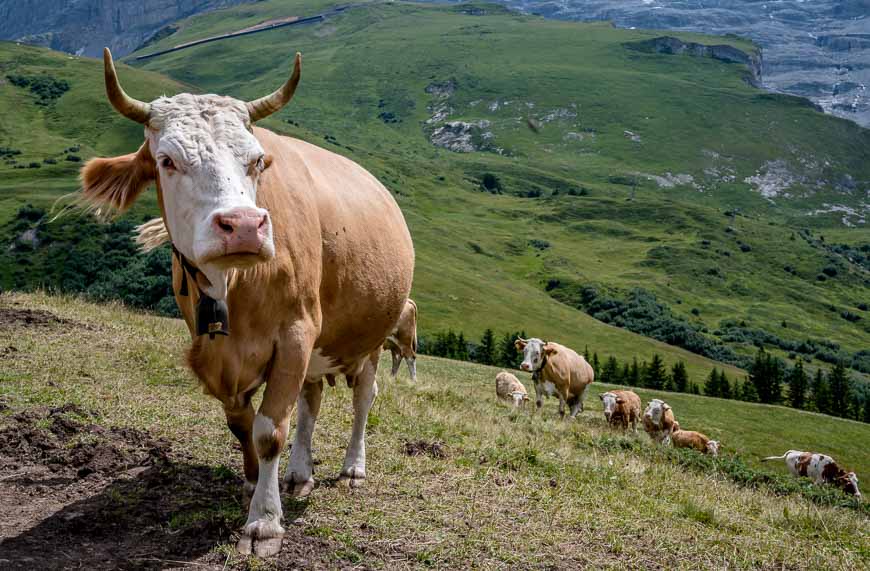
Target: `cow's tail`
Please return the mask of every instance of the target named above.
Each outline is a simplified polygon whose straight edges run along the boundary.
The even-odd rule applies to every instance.
[[[155,249],[165,243],[169,242],[169,235],[166,229],[163,219],[158,217],[151,220],[137,227],[135,241],[139,246],[141,251],[148,252]]]
[[[413,309],[414,319],[414,327],[412,333],[412,339],[411,343],[413,352],[416,356],[418,346],[417,333],[417,306],[415,302],[409,298],[408,301],[412,305]]]
[[[777,460],[782,460],[786,458],[790,451],[789,451],[787,452],[786,452],[780,456],[776,456],[766,457],[761,459],[762,462]]]

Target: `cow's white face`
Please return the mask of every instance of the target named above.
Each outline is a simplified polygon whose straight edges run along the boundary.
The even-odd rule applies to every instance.
[[[720,446],[719,442],[714,440],[709,440],[706,445],[708,453],[715,457],[718,456]]]
[[[513,405],[518,408],[523,407],[526,401],[530,400],[529,399],[528,395],[519,391],[511,392],[511,396],[513,401]]]
[[[604,410],[604,414],[607,421],[609,421],[616,407],[618,401],[617,396],[613,393],[608,392],[600,395],[603,404]]]
[[[652,421],[653,424],[660,427],[664,413],[669,407],[664,401],[657,399],[653,399],[648,405],[644,412],[644,416]]]
[[[212,95],[181,94],[170,98],[163,97],[151,103],[151,117],[146,133],[147,143],[156,162],[165,220],[174,245],[204,273],[211,284],[209,295],[219,299],[226,296],[226,269],[247,267],[272,258],[275,252],[269,213],[256,205],[258,180],[269,160],[252,132],[245,104],[232,98]]]
[[[535,337],[525,341],[525,345],[521,348],[523,352],[523,360],[521,364],[521,370],[530,372],[535,371],[541,368],[543,362],[545,342]]]

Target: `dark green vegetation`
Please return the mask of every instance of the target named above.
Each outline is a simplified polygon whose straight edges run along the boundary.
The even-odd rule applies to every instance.
[[[865,370],[870,331],[867,255],[870,235],[859,221],[870,174],[870,131],[822,114],[797,99],[766,94],[745,83],[746,67],[693,56],[641,53],[624,46],[659,34],[519,16],[494,6],[427,6],[400,4],[367,4],[308,27],[290,28],[204,45],[148,60],[143,69],[119,68],[126,90],[141,99],[187,90],[224,93],[249,100],[274,88],[286,76],[294,50],[305,53],[303,79],[294,103],[263,125],[352,157],[376,174],[395,194],[410,224],[418,254],[414,296],[421,308],[421,331],[429,335],[452,328],[476,339],[487,326],[497,331],[523,330],[579,348],[593,345],[605,359],[650,361],[659,352],[668,368],[683,359],[694,383],[706,376],[716,360],[747,367],[760,343],[779,358],[820,361],[844,361],[856,371]],[[115,115],[104,101],[99,63],[6,44],[0,47],[1,74],[67,80],[70,89],[45,108],[28,89],[0,85],[0,107],[19,111],[0,115],[0,146],[22,152],[0,168],[0,233],[5,244],[21,240],[16,214],[27,203],[47,209],[58,196],[75,189],[76,157],[132,152],[141,143],[141,128]],[[328,2],[266,2],[241,6],[178,23],[178,31],[149,46],[148,51],[253,25],[268,19],[321,11]],[[1,287],[58,286],[53,273],[42,274],[41,245],[30,253],[15,252],[17,268],[0,268]],[[582,300],[568,293],[588,287],[623,306],[597,307],[594,316],[697,352],[704,358],[591,319]],[[682,34],[681,39],[704,44],[730,43],[747,52],[754,47],[738,40]],[[153,307],[164,298],[145,285],[142,299],[124,294],[133,304]],[[128,218],[137,223],[156,210],[151,193]],[[73,240],[47,241],[71,254],[65,265],[76,265]],[[130,264],[148,282],[151,263]],[[52,224],[79,226],[79,218],[67,216]],[[37,162],[43,168],[13,170]]]
[[[700,430],[723,443],[721,458],[653,446],[645,434],[624,434],[607,428],[596,393],[617,387],[597,382],[586,399],[587,409],[573,422],[560,421],[552,398],[538,414],[518,413],[496,401],[494,383],[497,368],[423,356],[418,363],[418,382],[388,379],[388,360],[382,362],[378,379],[381,391],[369,417],[367,486],[352,492],[331,482],[341,464],[351,425],[351,390],[326,388],[315,437],[318,486],[307,502],[284,500],[290,535],[274,568],[304,567],[296,548],[320,539],[307,561],[327,559],[323,567],[417,568],[500,568],[611,569],[664,567],[670,569],[773,568],[863,569],[868,566],[869,507],[829,487],[819,488],[788,475],[783,465],[759,463],[759,457],[825,444],[825,450],[867,482],[870,464],[865,445],[870,435],[869,425],[781,407],[636,388],[644,402],[656,397],[668,400],[683,428]],[[132,530],[118,528],[106,558],[116,558],[118,568],[130,565],[114,547],[141,537],[159,558],[174,560],[171,565],[197,564],[238,569],[271,568],[271,563],[233,555],[234,536],[246,520],[240,497],[241,456],[227,427],[220,403],[204,395],[182,363],[189,336],[183,322],[71,298],[3,293],[0,297],[0,350],[5,354],[0,376],[0,432],[20,412],[39,406],[73,405],[96,414],[81,421],[119,429],[97,437],[133,428],[168,440],[173,452],[160,465],[161,479],[154,479],[154,470],[94,490],[102,511],[90,511],[93,501],[77,501],[48,519],[63,522],[83,512],[97,518],[88,531],[105,520],[128,522]],[[169,550],[205,544],[205,549],[176,556]],[[65,550],[52,541],[44,541],[41,552]],[[69,544],[68,552],[87,557],[91,552]],[[189,478],[166,482],[174,473],[185,474],[195,466]],[[60,485],[65,479],[53,476],[46,486]],[[142,514],[142,522],[129,519],[130,510]],[[96,436],[84,433],[81,444],[92,442]],[[165,543],[153,541],[165,529]],[[529,374],[518,373],[530,389]]]

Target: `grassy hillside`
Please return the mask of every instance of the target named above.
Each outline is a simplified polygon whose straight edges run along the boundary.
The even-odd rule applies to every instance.
[[[542,567],[647,568],[862,568],[870,564],[867,541],[870,525],[867,509],[832,490],[815,491],[769,465],[759,472],[756,458],[795,446],[832,452],[866,482],[870,477],[870,462],[864,444],[870,437],[869,426],[778,408],[696,397],[667,395],[683,425],[722,438],[726,457],[714,463],[696,454],[655,448],[646,437],[615,433],[605,427],[596,388],[585,412],[574,422],[559,422],[554,400],[548,400],[541,415],[516,414],[495,401],[493,383],[496,369],[422,357],[418,383],[387,380],[385,361],[377,378],[382,388],[369,419],[367,487],[352,493],[333,484],[352,421],[349,390],[327,390],[315,438],[318,487],[307,502],[284,501],[289,535],[276,567],[312,566],[538,568]],[[55,407],[36,428],[55,431],[75,450],[113,444],[116,435],[136,435],[140,445],[159,449],[169,457],[143,460],[140,469],[88,476],[104,483],[86,495],[56,475],[35,471],[33,456],[0,471],[13,494],[28,486],[31,494],[53,494],[54,508],[32,516],[26,531],[0,526],[0,551],[15,558],[27,541],[41,541],[42,549],[28,554],[44,564],[65,562],[63,549],[72,549],[79,561],[96,567],[131,561],[143,566],[198,564],[260,569],[263,563],[232,555],[233,535],[245,519],[238,501],[240,459],[217,402],[203,395],[180,362],[189,337],[182,322],[64,298],[7,294],[0,295],[0,341],[4,362],[0,377],[0,432],[41,417],[39,406]],[[104,535],[97,508],[125,524]],[[737,486],[727,467],[742,466],[740,475],[754,484]],[[77,547],[47,540],[57,528]],[[94,526],[66,523],[93,512]],[[155,463],[164,476],[155,488]]]
[[[708,371],[711,362],[605,325],[578,311],[577,291],[586,284],[620,297],[636,286],[651,291],[679,317],[713,339],[726,318],[791,340],[830,339],[850,354],[870,346],[870,316],[857,306],[870,300],[867,269],[819,239],[826,234],[859,250],[870,238],[858,215],[808,213],[838,205],[861,213],[870,174],[870,131],[819,113],[795,99],[768,95],[747,85],[745,67],[704,58],[640,53],[625,46],[661,34],[519,16],[493,6],[428,6],[396,3],[359,6],[317,25],[273,31],[193,48],[146,61],[141,72],[122,67],[121,76],[128,91],[142,98],[181,89],[151,72],[158,72],[194,89],[252,98],[273,88],[287,74],[291,52],[305,53],[304,77],[295,101],[265,125],[352,157],[374,172],[395,193],[411,227],[418,254],[415,289],[424,334],[452,327],[476,337],[488,326],[498,331],[519,330],[626,359],[664,351],[667,362],[685,357],[695,378]],[[138,126],[123,126],[102,101],[97,63],[28,49],[60,64],[90,67],[88,74],[70,69],[71,90],[57,101],[55,114],[75,94],[99,101],[100,129],[91,115],[66,114],[62,117],[82,135],[82,155],[133,150]],[[317,12],[328,3],[272,1],[240,6],[182,22],[179,31],[143,51],[147,52],[276,18]],[[1,164],[6,214],[25,201],[53,197],[74,187],[71,169],[9,170]],[[429,138],[449,120],[476,124],[469,137],[477,152],[455,152],[433,145]],[[764,198],[746,177],[792,181],[779,195]],[[483,173],[494,173],[502,183],[502,195],[480,191]],[[728,42],[748,51],[753,47],[739,40],[684,35],[683,39],[708,43]],[[26,93],[4,84],[0,94],[29,106]],[[755,350],[751,343],[730,343],[745,355]],[[817,278],[827,266],[835,269],[836,277]],[[51,124],[34,135],[54,136]],[[842,318],[844,311],[859,317],[855,322]],[[154,206],[146,201],[136,217]]]

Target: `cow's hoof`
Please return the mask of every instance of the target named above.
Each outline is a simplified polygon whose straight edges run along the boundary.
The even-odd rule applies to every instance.
[[[239,553],[245,555],[255,554],[259,557],[270,557],[279,553],[281,549],[284,533],[284,529],[276,522],[263,520],[259,520],[247,525],[246,526],[242,536],[238,542],[236,548]]]
[[[290,477],[284,480],[285,491],[292,497],[297,498],[305,498],[313,491],[315,484],[313,477],[310,477],[305,480],[296,480],[295,475],[291,473]]]
[[[348,469],[343,470],[339,478],[339,482],[351,488],[358,488],[364,486],[365,480],[365,469],[353,467]]]

